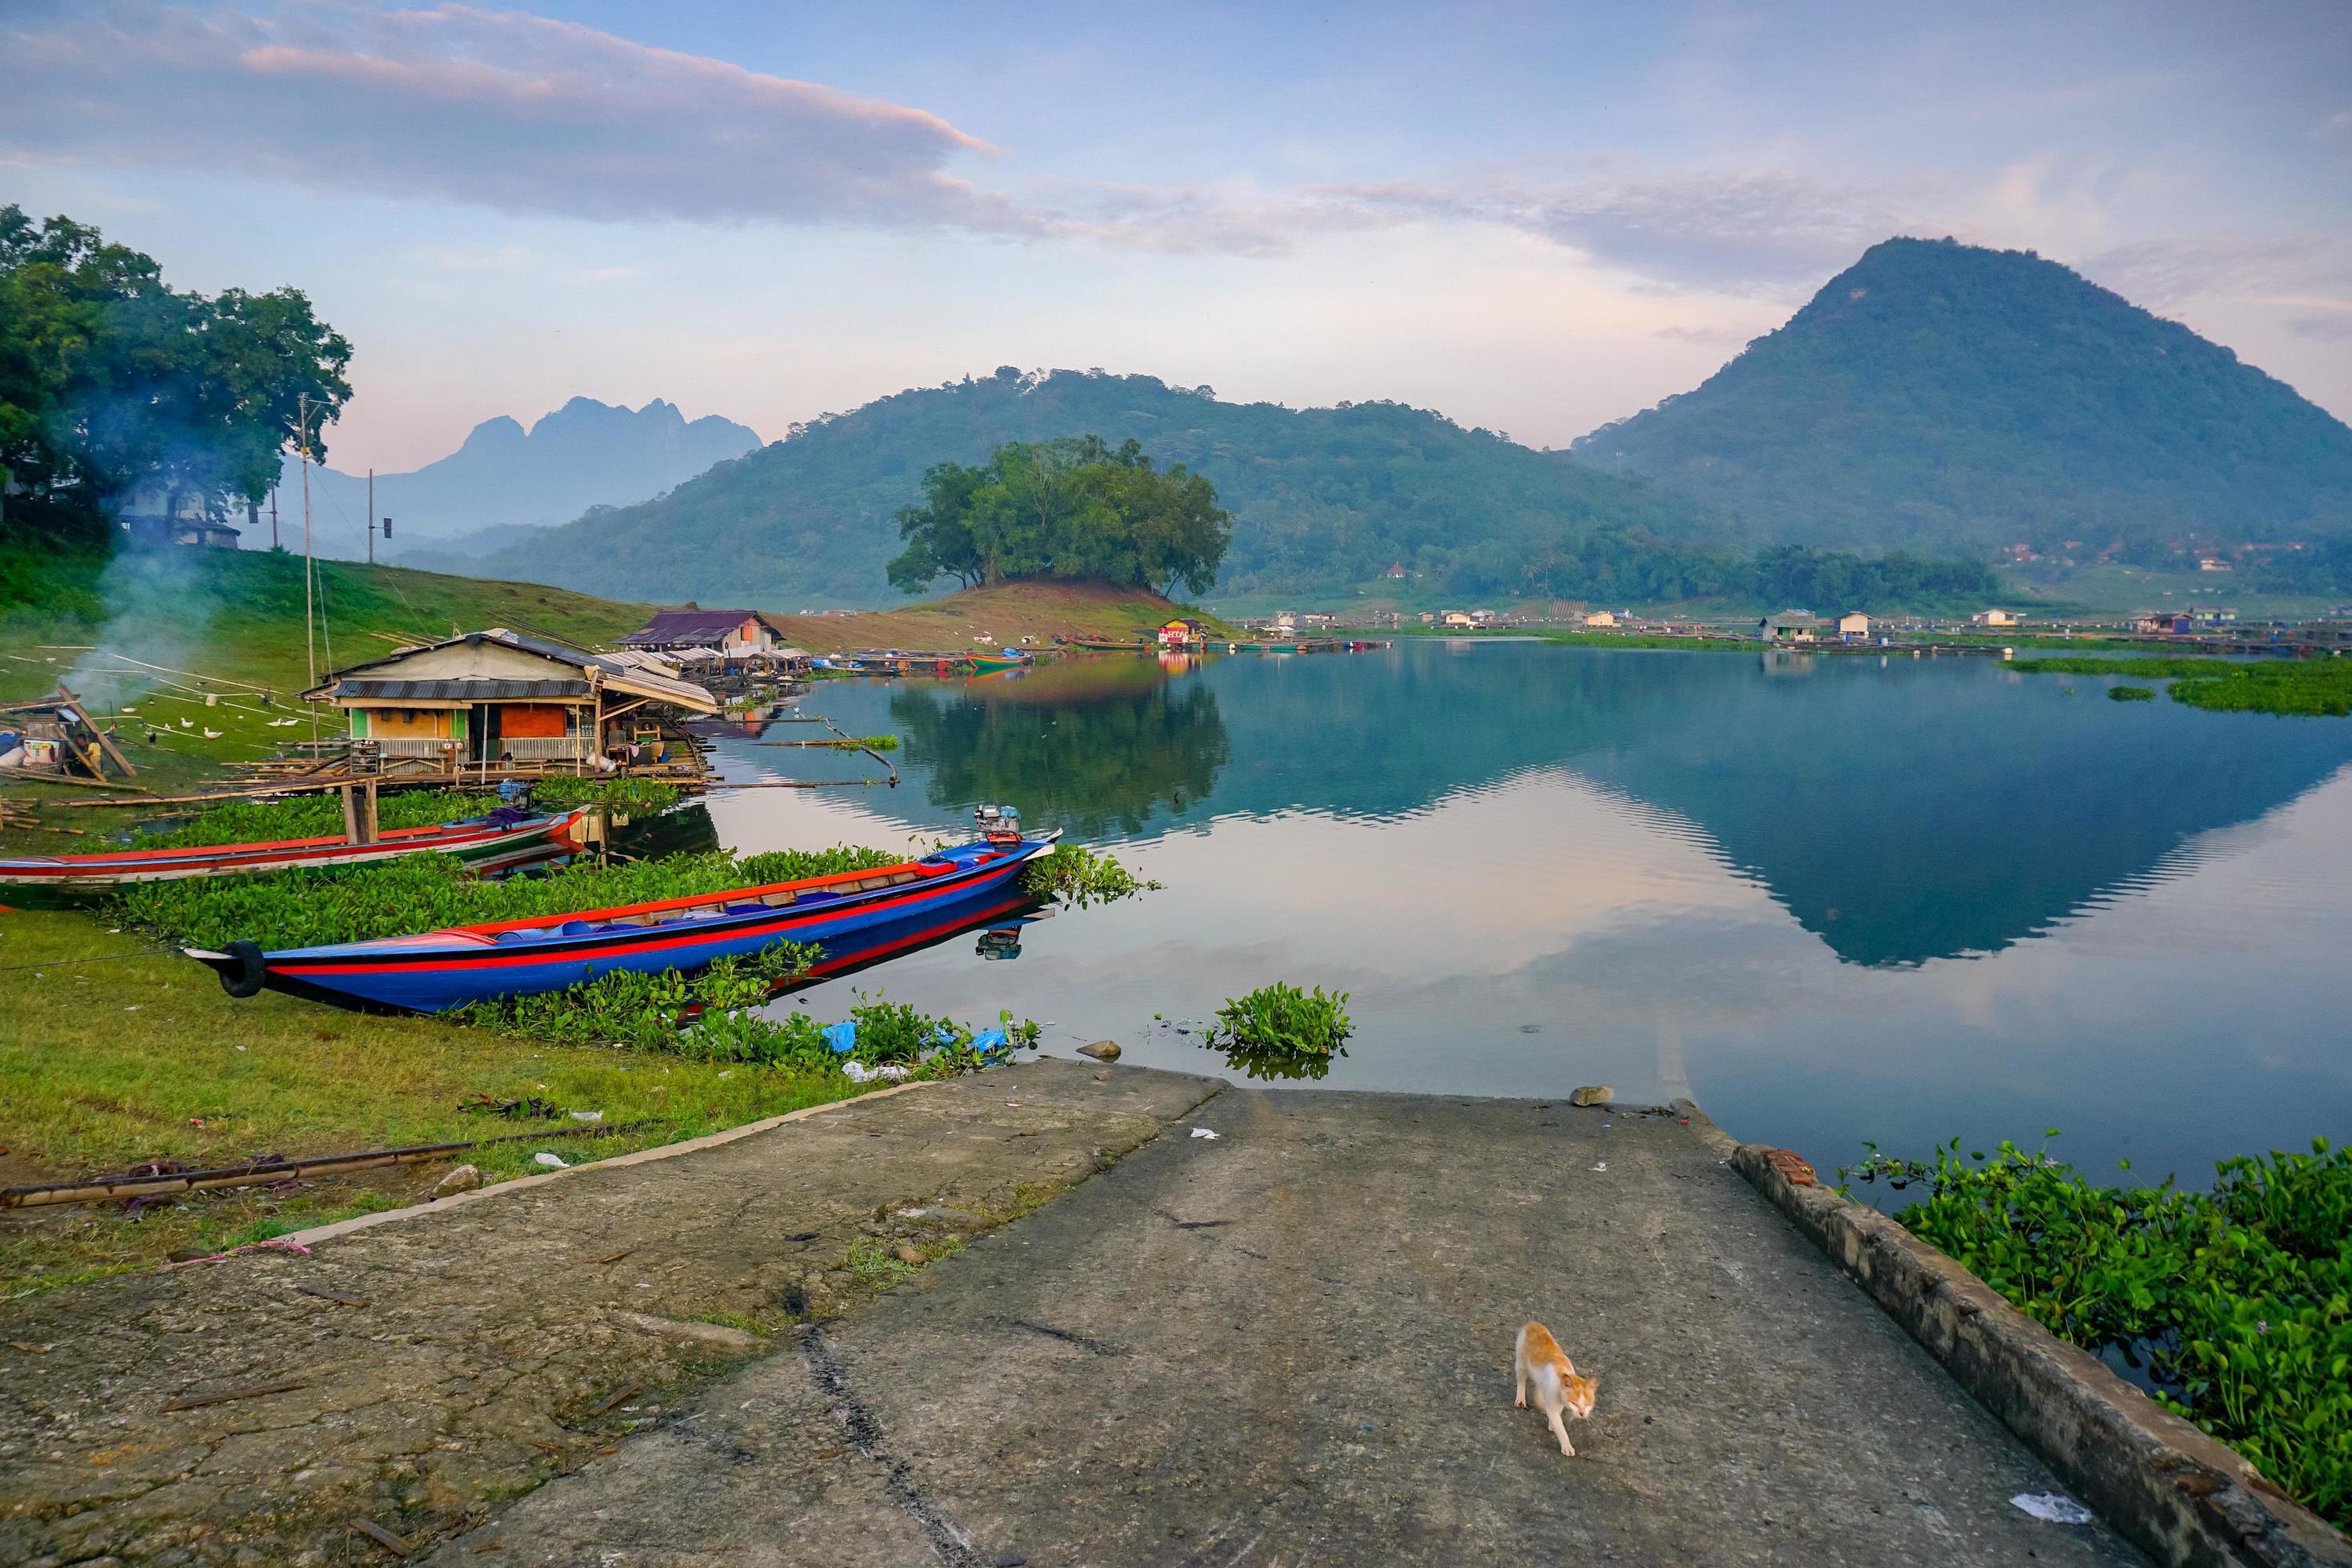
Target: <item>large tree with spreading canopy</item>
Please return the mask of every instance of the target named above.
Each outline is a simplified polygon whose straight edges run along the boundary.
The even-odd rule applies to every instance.
[[[215,297],[170,289],[153,259],[62,216],[37,223],[14,205],[0,207],[0,529],[57,545],[89,544],[104,537],[109,513],[133,488],[151,483],[164,490],[167,516],[194,501],[213,517],[239,505],[250,515],[276,480],[281,451],[298,444],[299,407],[308,395],[311,454],[324,456],[320,432],[349,398],[350,342],[316,319],[306,295],[289,288],[258,294],[230,289]]]
[[[1230,540],[1232,515],[1219,507],[1213,485],[1180,464],[1160,471],[1132,439],[1115,448],[1092,435],[1045,442],[1003,444],[980,466],[938,463],[923,476],[924,501],[896,514],[904,551],[887,565],[888,581],[909,594],[924,592],[942,575],[971,586],[1019,579],[1091,580],[1172,593],[1180,585],[1200,594],[1213,584]]]

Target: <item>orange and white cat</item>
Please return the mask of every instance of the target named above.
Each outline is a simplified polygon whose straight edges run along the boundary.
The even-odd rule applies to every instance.
[[[1578,1375],[1575,1366],[1549,1331],[1540,1322],[1529,1321],[1517,1333],[1515,1356],[1517,1392],[1514,1408],[1526,1409],[1528,1381],[1535,1384],[1538,1406],[1546,1415],[1565,1457],[1575,1455],[1563,1422],[1563,1412],[1580,1420],[1591,1417],[1597,1400],[1597,1379]]]

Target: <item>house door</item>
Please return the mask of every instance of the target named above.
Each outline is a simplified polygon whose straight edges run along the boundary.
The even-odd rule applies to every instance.
[[[495,761],[498,755],[498,742],[494,732],[496,728],[496,709],[488,703],[476,703],[471,706],[468,714],[467,752],[469,761],[475,763]]]

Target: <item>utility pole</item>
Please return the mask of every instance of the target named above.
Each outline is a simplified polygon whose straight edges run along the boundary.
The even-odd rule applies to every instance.
[[[299,447],[301,464],[301,480],[306,565],[305,569],[307,690],[317,685],[312,543],[312,531],[308,479],[308,468],[310,452],[307,392],[299,398]]]
[[[278,486],[273,484],[271,495],[272,550],[280,549],[278,501]]]
[[[367,469],[365,528],[367,538],[367,561],[372,567],[374,563],[375,520],[373,495],[373,467]]]

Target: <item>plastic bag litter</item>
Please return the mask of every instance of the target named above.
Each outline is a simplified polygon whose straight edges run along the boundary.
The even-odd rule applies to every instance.
[[[602,1123],[604,1113],[600,1110],[573,1110],[570,1112],[571,1119],[576,1121],[585,1123]]]
[[[1207,1128],[1196,1126],[1191,1129],[1190,1136],[1195,1139],[1209,1139],[1213,1140],[1218,1138],[1222,1135]]]
[[[862,1084],[878,1080],[903,1080],[910,1075],[908,1069],[900,1064],[887,1064],[873,1067],[853,1060],[843,1063],[842,1071],[854,1082]]]
[[[2020,1493],[2011,1498],[2011,1504],[2035,1518],[2062,1524],[2079,1525],[2091,1522],[2094,1517],[2092,1511],[2078,1502],[2061,1494],[2048,1493]]]
[[[568,1168],[568,1163],[558,1155],[551,1152],[540,1152],[533,1156],[533,1163],[543,1168],[553,1169],[562,1169]]]

